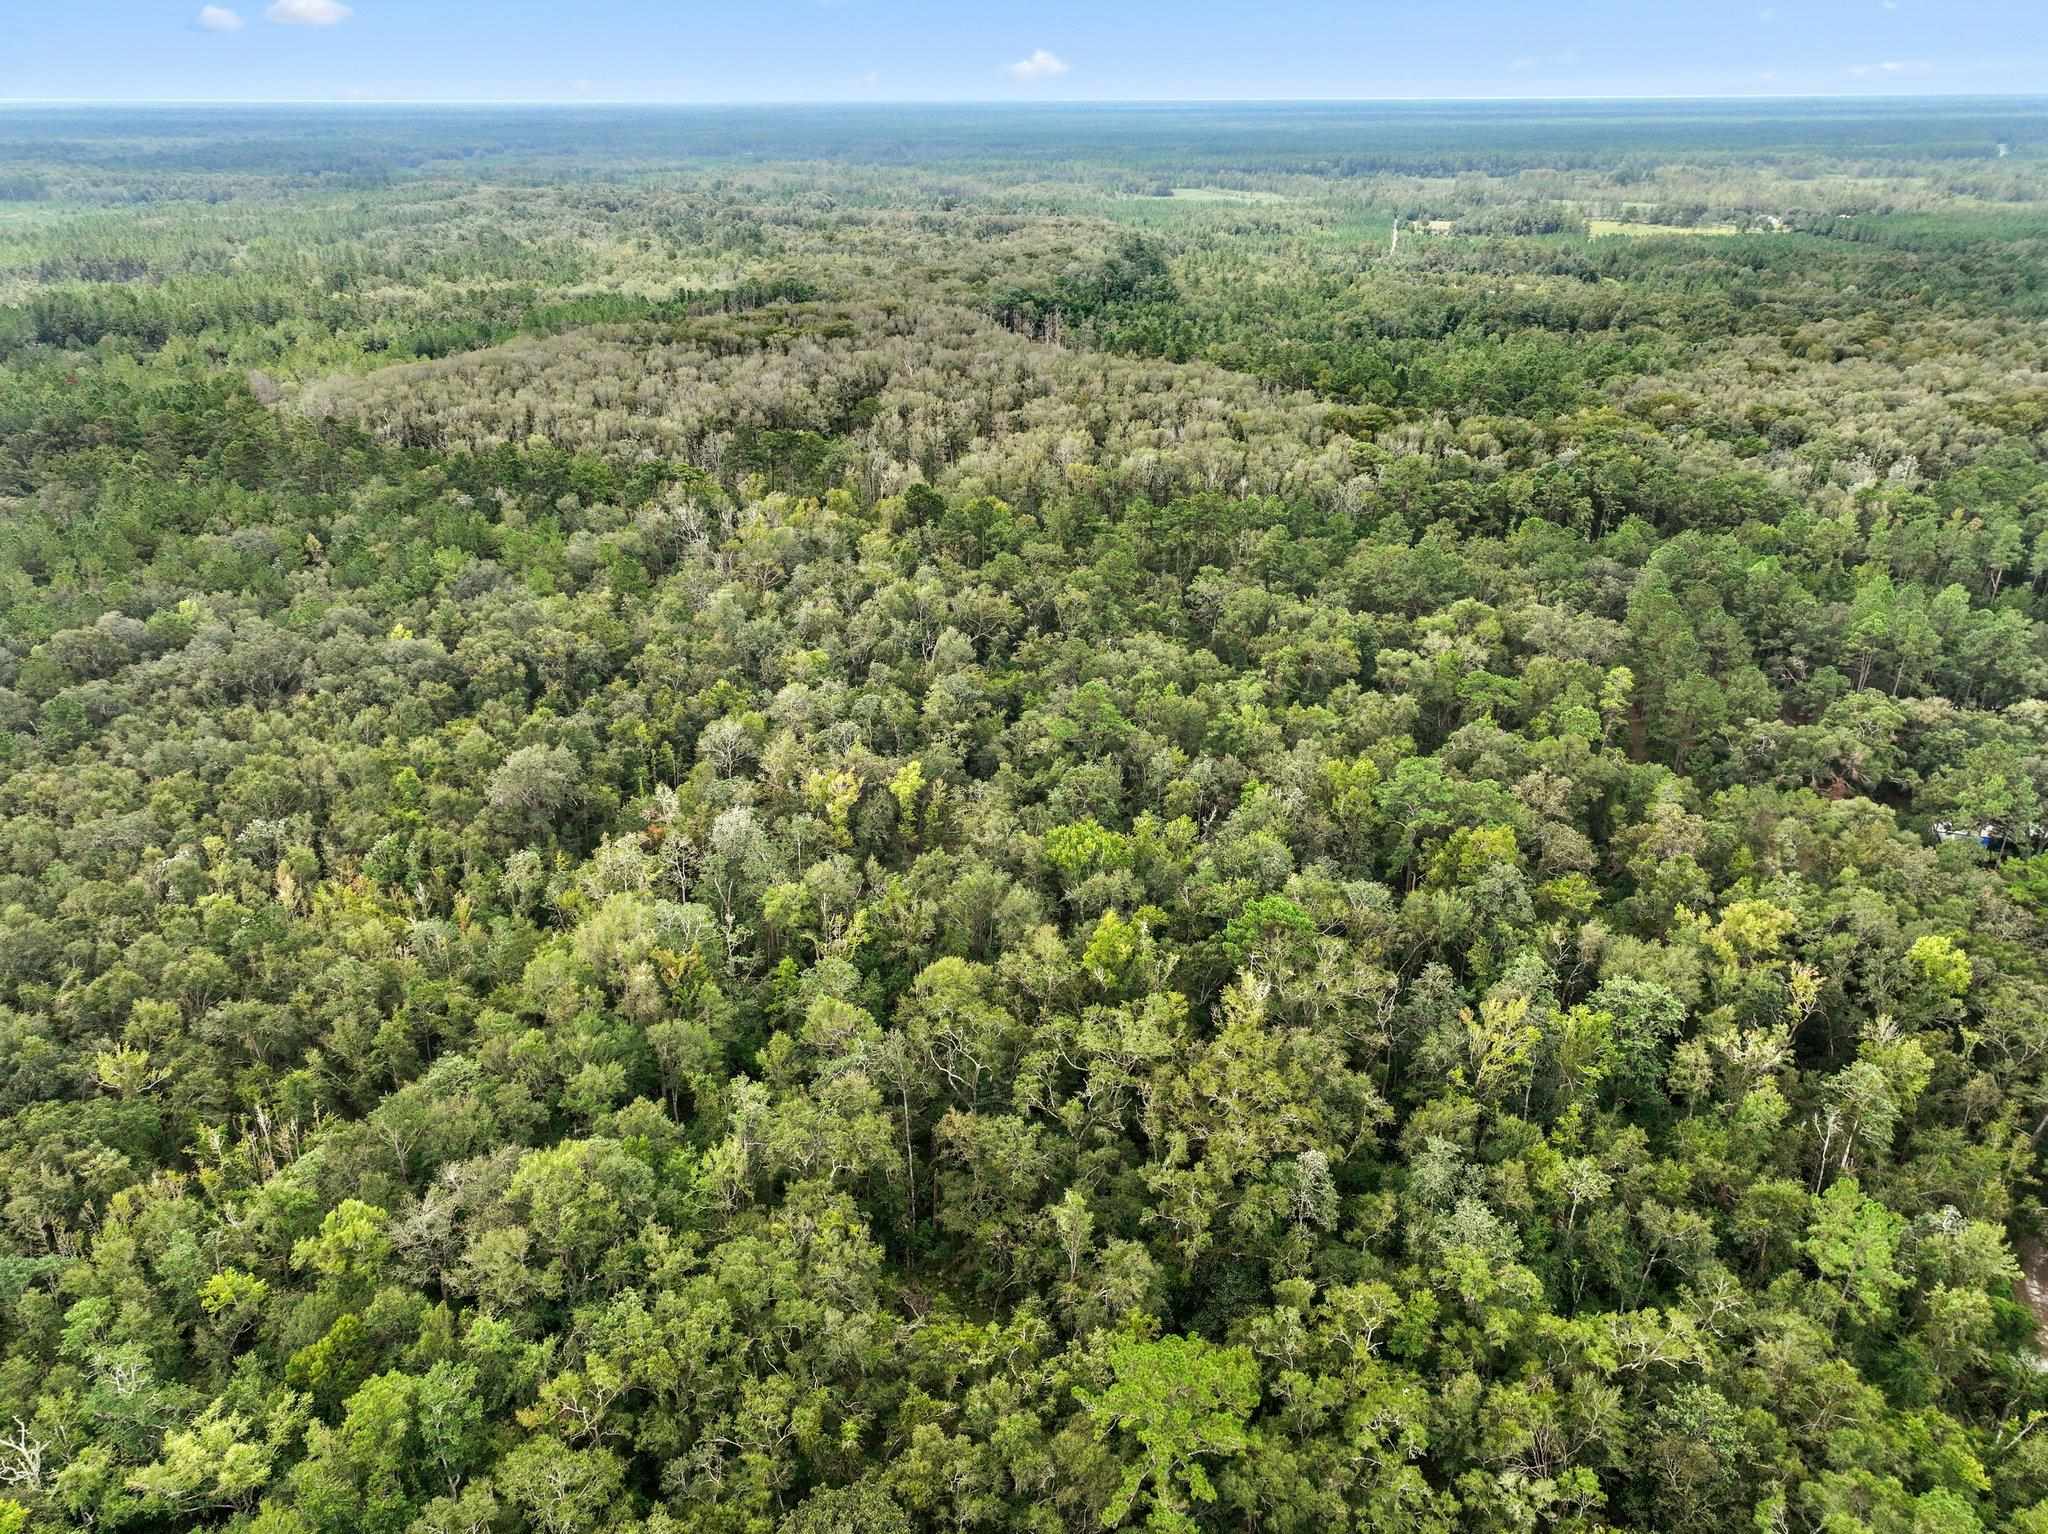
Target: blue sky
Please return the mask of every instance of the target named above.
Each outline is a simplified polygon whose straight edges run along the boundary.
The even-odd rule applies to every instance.
[[[0,0],[0,99],[421,100],[756,101],[1067,100],[2039,93],[2048,89],[2048,2],[2028,0],[1316,0],[1227,3],[1223,0],[954,0],[727,0],[216,0]]]

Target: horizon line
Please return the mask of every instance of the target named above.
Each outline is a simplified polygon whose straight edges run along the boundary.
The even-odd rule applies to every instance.
[[[857,97],[684,99],[623,97],[57,97],[0,97],[0,109],[47,107],[143,108],[148,107],[613,107],[656,108],[953,107],[1045,109],[1118,106],[1221,106],[1644,103],[1746,103],[1833,101],[1884,102],[1973,101],[2048,102],[2044,92],[1848,91],[1632,94],[1336,96],[1091,97],[1048,100],[1008,97],[871,98]]]

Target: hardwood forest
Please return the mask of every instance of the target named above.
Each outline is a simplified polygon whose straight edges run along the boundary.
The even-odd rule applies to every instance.
[[[2048,1534],[2048,241],[2048,102],[2044,101],[703,110],[0,110],[0,1534],[925,1534],[929,1532]]]

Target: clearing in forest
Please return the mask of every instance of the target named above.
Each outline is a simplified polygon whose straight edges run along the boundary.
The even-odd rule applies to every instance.
[[[1594,238],[1617,236],[1640,238],[1667,236],[1732,236],[1741,232],[1736,225],[1723,224],[1684,226],[1643,222],[1593,218],[1588,220],[1589,235]]]
[[[1287,202],[1288,198],[1275,192],[1218,187],[1177,187],[1170,188],[1169,196],[1175,200],[1186,201],[1255,204],[1277,204]]]

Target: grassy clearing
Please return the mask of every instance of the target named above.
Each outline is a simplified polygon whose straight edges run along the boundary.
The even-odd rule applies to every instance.
[[[1735,225],[1725,224],[1682,226],[1655,223],[1595,218],[1588,220],[1589,235],[1594,238],[1617,236],[1637,238],[1675,236],[1732,236],[1741,232]]]
[[[1274,192],[1216,187],[1175,187],[1170,190],[1170,198],[1178,201],[1253,204],[1276,204],[1288,202],[1288,198]]]

